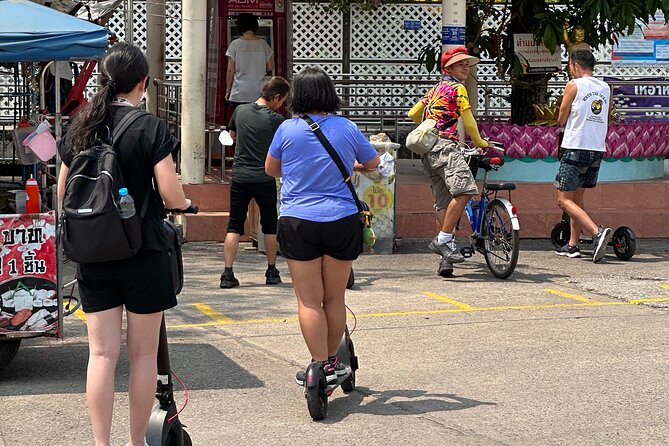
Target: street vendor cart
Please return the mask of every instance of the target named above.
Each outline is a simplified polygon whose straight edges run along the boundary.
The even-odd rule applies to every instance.
[[[62,337],[64,333],[62,321],[64,316],[75,311],[68,298],[64,297],[62,279],[62,256],[57,243],[57,211],[54,204],[50,209],[45,193],[53,183],[53,178],[48,182],[48,169],[46,165],[32,169],[42,186],[40,212],[29,214],[1,214],[0,220],[0,370],[7,366],[15,355],[23,339],[43,336]],[[0,64],[7,66],[14,64],[29,66],[36,62],[91,60],[102,56],[108,44],[108,33],[105,28],[26,0],[0,0]],[[46,117],[53,125],[56,140],[60,139],[62,131],[61,100],[60,88],[55,88],[55,113]],[[57,155],[48,161],[56,170],[55,179],[58,175],[60,161]],[[58,80],[57,65],[55,63],[52,72]],[[22,141],[14,140],[14,147],[22,145]],[[28,114],[40,107],[28,107]],[[35,116],[25,116],[25,120],[32,120]],[[37,163],[48,163],[43,159]]]

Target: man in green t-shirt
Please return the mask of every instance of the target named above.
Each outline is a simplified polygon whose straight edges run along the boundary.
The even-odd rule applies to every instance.
[[[248,205],[253,197],[260,209],[260,221],[264,238],[268,266],[265,275],[267,284],[281,284],[279,272],[276,268],[277,246],[276,233],[278,216],[277,211],[277,192],[275,179],[265,174],[265,159],[274,134],[284,118],[276,112],[285,102],[289,94],[290,86],[284,78],[276,76],[266,81],[262,88],[261,97],[255,102],[238,106],[235,110],[229,124],[230,134],[236,141],[236,149],[232,169],[232,178],[230,190],[230,218],[224,245],[224,255],[225,269],[220,278],[220,288],[230,288],[239,286],[239,281],[234,277],[233,264],[237,253],[240,236],[244,234],[244,226],[247,216]]]

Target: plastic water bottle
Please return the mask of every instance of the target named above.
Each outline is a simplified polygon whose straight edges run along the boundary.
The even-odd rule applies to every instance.
[[[128,188],[121,188],[119,190],[120,200],[119,198],[118,208],[121,219],[128,219],[136,215],[136,211],[133,197],[128,193]]]
[[[135,249],[140,249],[142,242],[141,225],[142,225],[140,217],[136,215],[136,212],[134,200],[128,192],[127,188],[121,188],[119,191],[120,198],[118,204],[118,209],[119,215],[122,221],[124,231],[129,244],[130,248]]]

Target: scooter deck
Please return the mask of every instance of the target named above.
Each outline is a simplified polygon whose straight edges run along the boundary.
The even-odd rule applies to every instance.
[[[339,376],[336,381],[329,381],[326,388],[326,392],[329,394],[335,389],[341,385],[347,379],[353,374],[353,371],[349,365],[347,365],[350,371],[344,375]],[[305,384],[304,381],[299,381],[296,377],[296,384],[299,386],[304,387]]]

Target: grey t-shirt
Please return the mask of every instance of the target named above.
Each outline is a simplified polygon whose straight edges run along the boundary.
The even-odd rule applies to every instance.
[[[235,64],[235,70],[232,88],[230,94],[230,101],[235,102],[252,102],[257,100],[260,96],[263,80],[266,74],[266,64],[273,54],[271,47],[267,44],[265,40],[258,38],[255,40],[244,40],[239,38],[232,41],[226,52],[226,56],[234,60]]]
[[[229,128],[237,134],[236,148],[232,170],[232,179],[237,182],[247,183],[268,181],[274,179],[265,173],[265,161],[270,144],[277,129],[285,118],[265,106],[261,106],[255,103],[239,105],[235,110],[229,123]]]

